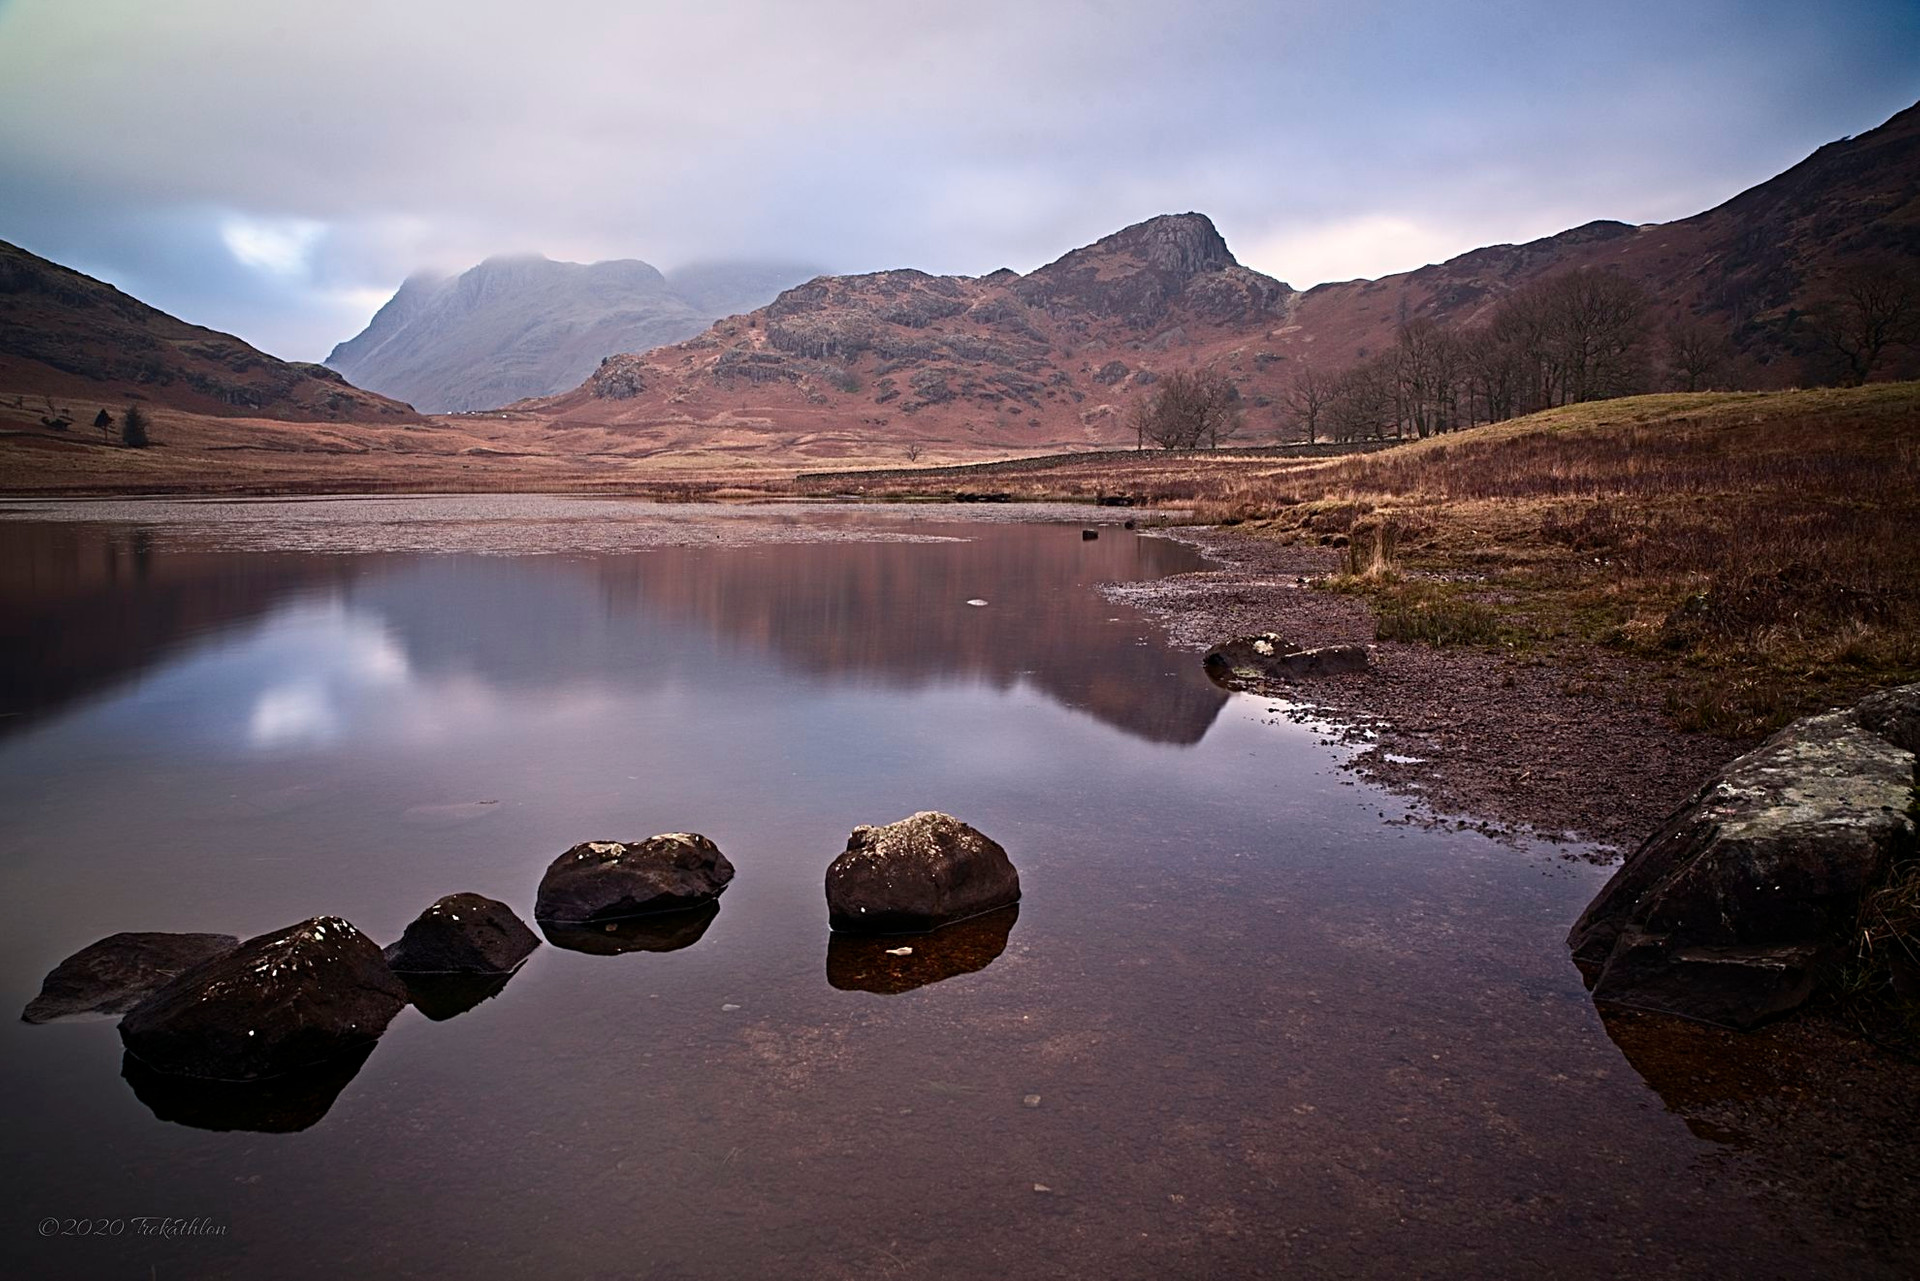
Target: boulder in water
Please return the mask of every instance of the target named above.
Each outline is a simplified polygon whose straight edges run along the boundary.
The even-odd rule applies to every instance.
[[[827,869],[825,885],[832,929],[863,933],[898,933],[921,932],[1017,902],[1021,894],[1018,874],[1002,846],[950,815],[927,811],[887,825],[855,827],[844,850]]]
[[[384,956],[390,968],[399,974],[499,974],[511,972],[539,945],[539,940],[506,904],[474,893],[460,893],[440,898],[408,925],[401,939],[385,948]]]
[[[233,935],[196,933],[125,932],[103,938],[62,961],[46,976],[39,995],[26,1006],[22,1016],[25,1022],[37,1023],[86,1014],[121,1014],[188,968],[238,947],[241,941]]]
[[[251,939],[176,976],[129,1011],[118,1028],[126,1050],[148,1068],[168,1074],[232,1081],[258,1080],[290,1073],[362,1048],[376,1040],[409,999],[372,940],[341,918],[324,915]]]
[[[734,876],[734,867],[707,837],[693,833],[668,833],[635,843],[596,841],[576,845],[555,859],[541,879],[536,904],[536,919],[566,924],[602,921],[696,907],[719,897]]]

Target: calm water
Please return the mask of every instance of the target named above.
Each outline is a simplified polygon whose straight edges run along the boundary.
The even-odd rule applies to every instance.
[[[5,1026],[0,1108],[7,1275],[43,1277],[1147,1277],[1275,1274],[1800,1273],[1836,1264],[1777,1224],[1720,1150],[1671,1115],[1605,1035],[1561,946],[1565,929],[1605,872],[1541,851],[1397,824],[1406,807],[1341,773],[1339,751],[1265,701],[1225,695],[1096,584],[1197,568],[1181,546],[1115,529],[973,520],[965,509],[741,511],[531,498],[244,504],[93,504],[24,509],[0,524],[0,985],[18,1010],[57,960],[114,930],[264,931],[319,913],[341,913],[384,944],[436,896],[470,889],[530,911],[543,867],[576,841],[691,829],[711,835],[740,870],[717,915],[674,935],[557,939],[489,1000],[403,1012],[368,1059],[269,1111],[129,1085],[112,1020]],[[1019,910],[919,942],[910,966],[829,936],[820,882],[851,827],[928,808],[955,812],[1007,846],[1026,887]],[[199,1216],[221,1236],[40,1240],[43,1217]]]

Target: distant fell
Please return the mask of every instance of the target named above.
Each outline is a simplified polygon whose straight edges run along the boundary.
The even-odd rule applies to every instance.
[[[408,278],[362,333],[336,347],[325,363],[362,385],[404,398],[428,412],[455,412],[489,408],[578,385],[607,355],[670,343],[695,335],[719,317],[765,304],[786,287],[815,274],[806,267],[767,263],[713,263],[684,268],[667,277],[645,262],[629,259],[582,264],[553,261],[539,256],[494,257],[459,275],[420,274]]]

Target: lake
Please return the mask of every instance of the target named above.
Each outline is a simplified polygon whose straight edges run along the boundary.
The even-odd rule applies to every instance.
[[[121,929],[261,933],[323,912],[343,915],[384,945],[437,896],[475,890],[529,917],[542,870],[571,844],[688,829],[711,836],[739,870],[717,913],[666,932],[644,928],[554,937],[502,988],[405,1010],[370,1054],[269,1107],[124,1073],[113,1019],[6,1025],[0,1098],[9,1275],[41,1277],[1143,1277],[1266,1275],[1808,1274],[1840,1265],[1757,1199],[1734,1148],[1688,1130],[1607,1036],[1562,945],[1567,927],[1607,873],[1565,850],[1412,823],[1409,805],[1342,770],[1348,752],[1306,709],[1224,691],[1100,585],[1201,568],[1181,543],[1108,525],[1084,540],[1088,510],[663,506],[614,500],[490,498],[12,504],[0,519],[0,982],[18,1010],[59,959]],[[947,810],[1004,844],[1023,877],[1020,906],[918,939],[908,961],[828,932],[821,878],[852,826]],[[197,1220],[196,1233],[40,1237],[43,1219]]]

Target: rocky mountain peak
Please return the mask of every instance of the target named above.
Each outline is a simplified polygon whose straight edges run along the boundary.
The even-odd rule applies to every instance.
[[[1267,310],[1290,292],[1284,285],[1241,267],[1210,219],[1200,213],[1155,216],[1069,253],[1014,283],[1011,290],[1027,303],[1057,312],[1076,311],[1121,321],[1133,328],[1157,328],[1196,284],[1207,297],[1203,310],[1219,320],[1249,310]],[[1225,289],[1212,277],[1232,273]]]

